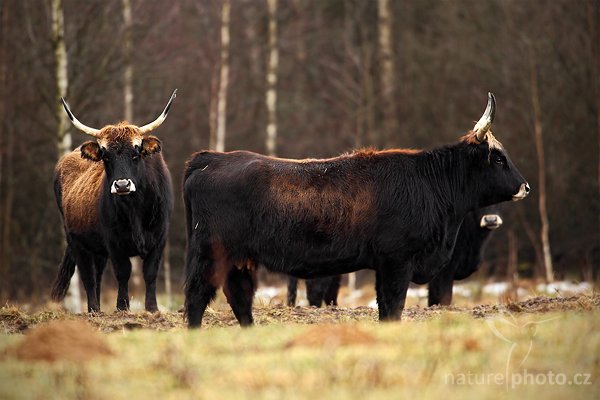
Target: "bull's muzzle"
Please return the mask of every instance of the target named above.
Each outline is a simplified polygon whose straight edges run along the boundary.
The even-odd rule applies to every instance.
[[[111,186],[111,193],[119,195],[127,195],[131,193],[136,191],[135,185],[131,179],[118,179],[120,180],[115,180]]]
[[[483,228],[487,229],[492,230],[499,228],[503,223],[503,221],[499,215],[495,214],[485,214],[487,215],[483,215],[480,221],[480,227]]]
[[[528,183],[522,183],[519,190],[516,194],[512,196],[513,201],[516,201],[524,199],[529,194],[530,190]]]

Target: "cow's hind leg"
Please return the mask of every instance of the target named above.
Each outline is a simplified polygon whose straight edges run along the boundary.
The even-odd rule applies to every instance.
[[[234,267],[230,269],[224,287],[224,292],[231,307],[237,319],[241,326],[248,326],[253,324],[252,305],[254,294],[256,287],[253,273],[247,269],[239,269]]]
[[[88,306],[88,312],[99,312],[100,308],[96,293],[96,277],[93,259],[93,254],[81,248],[74,247],[75,258],[86,293]]]

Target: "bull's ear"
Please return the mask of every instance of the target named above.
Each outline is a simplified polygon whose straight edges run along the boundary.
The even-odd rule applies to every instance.
[[[148,136],[143,139],[142,144],[142,155],[145,156],[150,155],[156,153],[160,153],[161,149],[161,142],[157,137],[153,136]]]
[[[89,141],[82,144],[80,148],[82,158],[84,158],[93,161],[100,161],[102,158],[102,152],[99,144],[95,141]]]

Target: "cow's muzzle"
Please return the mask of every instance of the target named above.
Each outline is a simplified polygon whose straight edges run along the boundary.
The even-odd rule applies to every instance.
[[[519,190],[516,194],[512,196],[513,201],[516,201],[524,199],[529,194],[530,190],[528,183],[522,183]]]
[[[115,180],[111,186],[111,193],[119,195],[127,195],[131,193],[136,191],[135,185],[131,179],[118,179],[120,180]]]
[[[487,215],[483,215],[480,221],[480,227],[492,230],[499,228],[503,223],[503,221],[499,215],[495,214],[485,214]]]

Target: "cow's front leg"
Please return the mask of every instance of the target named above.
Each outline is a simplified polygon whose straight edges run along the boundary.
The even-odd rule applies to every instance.
[[[156,296],[156,281],[160,264],[161,263],[163,251],[165,244],[164,242],[157,246],[144,258],[143,267],[143,271],[146,291],[145,294],[145,311],[154,312],[158,311]]]
[[[379,312],[380,320],[400,320],[405,303],[407,291],[412,277],[412,269],[403,266],[399,268],[391,266],[390,267],[381,269],[377,274],[378,298]]]
[[[130,260],[128,256],[117,254],[110,255],[118,285],[117,310],[124,311],[129,309],[128,281],[130,277],[132,268]]]

